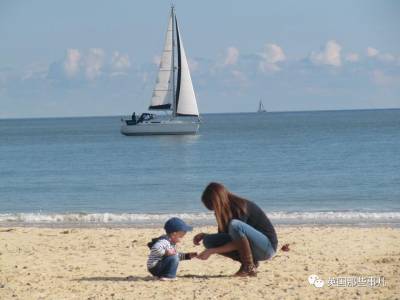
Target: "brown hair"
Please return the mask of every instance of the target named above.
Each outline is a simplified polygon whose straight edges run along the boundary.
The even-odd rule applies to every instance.
[[[204,189],[202,196],[202,201],[205,206],[210,210],[214,211],[215,215],[218,225],[219,232],[227,232],[229,223],[233,219],[237,219],[246,214],[246,200],[229,192],[221,183],[212,182]]]

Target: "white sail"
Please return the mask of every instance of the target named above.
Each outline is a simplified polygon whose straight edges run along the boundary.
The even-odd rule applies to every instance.
[[[266,111],[263,104],[261,100],[260,99],[259,104],[258,112],[266,112]]]
[[[173,19],[172,12],[169,20],[167,32],[166,34],[164,47],[160,62],[159,70],[155,87],[153,91],[151,102],[149,109],[151,110],[158,109],[170,109],[173,99],[172,95],[173,91],[172,73],[173,71],[172,65],[172,61],[173,33]]]
[[[189,116],[197,116],[199,115],[196,98],[194,91],[187,60],[185,52],[182,41],[182,39],[177,22],[176,20],[177,37],[178,49],[178,74],[176,96],[176,115]]]

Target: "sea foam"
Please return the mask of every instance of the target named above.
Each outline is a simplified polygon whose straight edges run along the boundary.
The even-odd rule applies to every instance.
[[[31,213],[6,213],[0,214],[0,225],[51,225],[94,226],[108,225],[123,226],[142,226],[161,225],[169,218],[175,216],[183,219],[190,223],[198,225],[208,225],[215,224],[215,219],[213,213],[193,213],[159,214],[113,213],[53,213],[33,212]],[[321,211],[319,212],[269,212],[268,216],[274,224],[300,224],[321,225],[328,224],[351,225],[378,225],[376,224],[396,226],[400,225],[400,212],[388,212],[336,211]]]

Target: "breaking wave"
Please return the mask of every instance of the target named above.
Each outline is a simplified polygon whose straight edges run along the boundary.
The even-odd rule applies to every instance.
[[[192,224],[197,225],[208,225],[215,224],[214,214],[210,213],[145,214],[125,213],[51,213],[33,212],[31,213],[6,213],[0,214],[0,225],[8,226],[13,225],[54,225],[77,226],[134,226],[142,227],[162,224],[169,218],[173,216],[179,217]],[[400,225],[400,212],[372,212],[350,211],[327,211],[316,212],[268,212],[268,216],[274,224],[289,225],[303,224],[318,225],[332,224],[349,225]]]

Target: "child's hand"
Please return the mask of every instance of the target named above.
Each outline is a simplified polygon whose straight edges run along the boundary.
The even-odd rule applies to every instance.
[[[193,243],[196,245],[200,245],[200,243],[203,239],[205,235],[205,233],[200,233],[196,235],[195,235],[193,239]]]
[[[171,256],[176,254],[176,250],[173,248],[169,248],[171,249],[167,249],[165,252],[166,257],[167,256]]]

